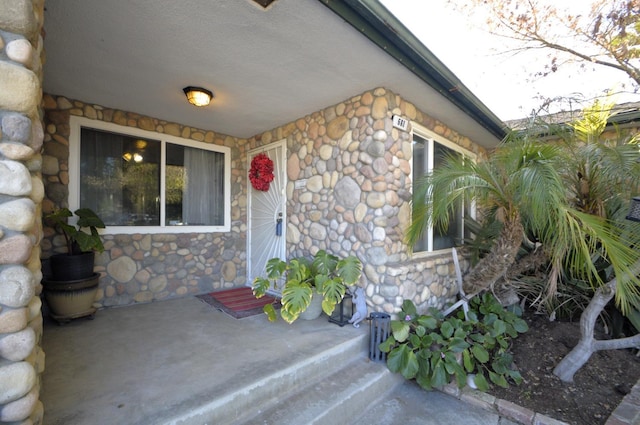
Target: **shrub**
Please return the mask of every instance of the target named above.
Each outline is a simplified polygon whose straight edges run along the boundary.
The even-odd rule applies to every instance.
[[[255,278],[252,286],[254,295],[258,298],[262,297],[274,288],[282,293],[280,314],[283,319],[289,323],[294,322],[309,306],[313,296],[322,296],[322,310],[330,316],[335,308],[342,300],[348,288],[356,284],[360,278],[362,268],[361,263],[354,255],[342,259],[323,250],[319,250],[312,259],[301,257],[291,259],[288,263],[276,257],[267,261],[266,268],[267,277],[259,277]],[[270,321],[277,321],[277,312],[272,304],[267,304],[263,309]]]
[[[391,322],[391,334],[387,340],[380,345],[381,351],[388,353],[387,364],[390,370],[395,373],[400,373],[407,379],[415,379],[422,388],[429,390],[435,387],[440,387],[455,379],[459,388],[466,386],[468,377],[472,377],[475,387],[482,391],[489,390],[489,381],[502,387],[508,387],[509,381],[519,384],[522,380],[520,373],[512,367],[513,359],[509,351],[511,340],[529,329],[526,322],[519,317],[519,312],[505,310],[491,294],[486,294],[476,297],[470,302],[469,320],[465,320],[462,312],[445,318],[440,312],[433,310],[430,315],[418,315],[414,304],[409,300],[404,301],[400,319]]]

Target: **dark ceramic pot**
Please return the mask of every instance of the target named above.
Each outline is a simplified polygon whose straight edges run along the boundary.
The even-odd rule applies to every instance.
[[[52,255],[49,259],[49,263],[51,271],[50,280],[57,281],[72,281],[89,278],[93,275],[94,261],[95,253],[92,251],[72,255],[64,254],[58,254]]]

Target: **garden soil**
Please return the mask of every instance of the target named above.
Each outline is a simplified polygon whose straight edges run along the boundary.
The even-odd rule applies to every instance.
[[[597,425],[604,424],[609,416],[640,377],[640,357],[635,356],[638,350],[612,350],[596,352],[574,377],[574,382],[570,384],[561,381],[551,373],[555,366],[576,344],[579,338],[579,326],[578,322],[549,321],[546,316],[527,314],[524,318],[529,324],[530,330],[513,340],[512,351],[514,355],[514,362],[523,377],[523,382],[518,386],[513,385],[506,389],[494,387],[489,392],[490,394],[570,424],[583,425]],[[605,339],[604,334],[596,334],[596,339]]]

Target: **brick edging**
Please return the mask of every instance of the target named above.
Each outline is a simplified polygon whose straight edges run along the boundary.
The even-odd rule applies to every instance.
[[[496,413],[503,417],[522,425],[570,425],[567,423],[547,416],[503,399],[499,399],[487,393],[485,393],[466,387],[460,390],[455,383],[451,383],[440,389],[439,390],[460,400],[468,403]],[[611,414],[604,425],[640,425],[640,381],[639,379],[630,392],[624,397],[622,401]]]
[[[454,382],[442,388],[439,390],[460,400],[487,410],[492,411],[501,416],[522,425],[570,425],[567,423],[533,411],[506,400],[497,398],[489,394],[466,387],[460,390]]]
[[[622,401],[611,414],[605,424],[606,425],[636,425],[640,424],[640,380],[638,380],[629,393],[624,397]]]

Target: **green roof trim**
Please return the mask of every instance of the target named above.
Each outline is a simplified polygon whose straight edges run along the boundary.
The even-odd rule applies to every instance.
[[[454,104],[500,140],[506,136],[508,127],[475,96],[449,69],[392,14],[381,4],[376,0],[319,0],[325,5],[411,71],[417,76]]]

